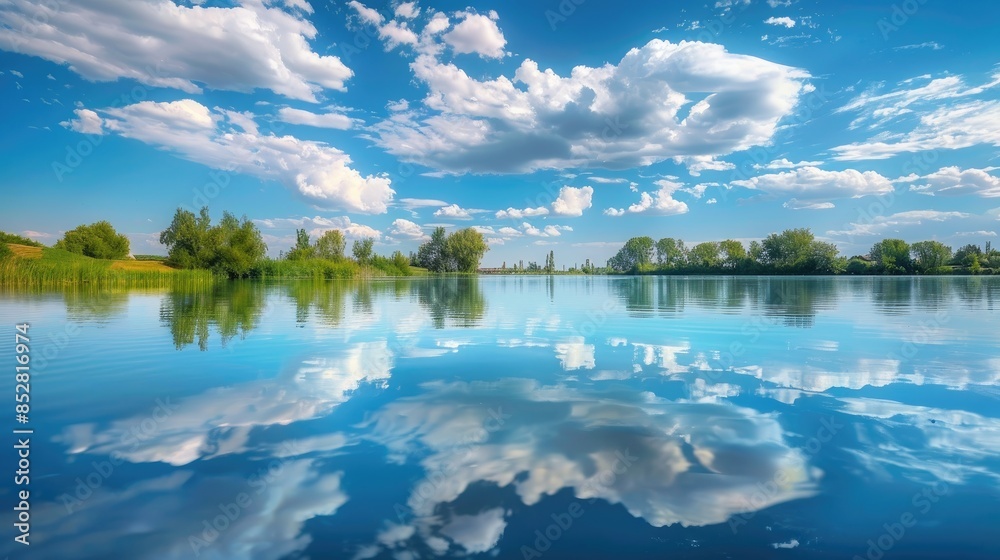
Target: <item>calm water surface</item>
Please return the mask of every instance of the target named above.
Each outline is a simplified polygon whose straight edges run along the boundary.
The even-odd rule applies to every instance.
[[[31,322],[32,353],[31,550],[12,542],[13,485],[0,489],[8,535],[0,552],[27,558],[229,559],[482,557],[487,558],[1000,558],[1000,505],[1000,278],[712,278],[484,277],[338,283],[236,284],[197,290],[0,294],[0,322],[13,338],[15,322]],[[3,344],[0,359],[13,366],[13,343]],[[12,473],[16,459],[10,443],[3,462]],[[4,375],[4,391],[13,394],[13,375]]]

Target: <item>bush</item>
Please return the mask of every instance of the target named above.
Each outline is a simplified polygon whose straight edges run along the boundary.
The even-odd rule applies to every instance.
[[[859,275],[872,274],[873,266],[871,263],[861,259],[853,258],[848,261],[846,268],[846,274]]]
[[[6,243],[0,242],[0,260],[4,260],[12,257],[13,253]]]
[[[5,246],[9,243],[25,245],[39,247],[43,247],[43,244],[31,239],[15,234],[0,231],[0,243]]]
[[[55,244],[55,248],[62,249],[74,253],[98,259],[125,259],[129,253],[129,239],[123,234],[117,233],[111,224],[105,220],[88,225],[82,225],[65,233],[64,237]]]

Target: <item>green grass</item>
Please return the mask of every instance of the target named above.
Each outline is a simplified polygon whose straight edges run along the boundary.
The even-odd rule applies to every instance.
[[[155,255],[133,255],[134,259],[138,261],[150,261],[167,262],[167,256]]]
[[[0,286],[21,288],[44,286],[51,287],[71,285],[96,285],[110,287],[125,287],[150,288],[180,282],[209,283],[216,280],[210,271],[184,271],[164,268],[160,270],[130,270],[111,267],[117,261],[94,259],[59,249],[43,247],[40,256],[33,258],[26,258],[0,252]]]
[[[133,260],[111,260],[95,259],[55,248],[0,243],[0,287],[18,289],[44,287],[81,286],[152,288],[179,283],[207,284],[224,280],[225,276],[208,270],[186,270],[171,268],[163,257],[147,256]],[[410,266],[385,257],[376,256],[368,263],[361,265],[351,260],[332,261],[320,259],[298,260],[279,260],[265,259],[255,264],[248,277],[267,279],[311,279],[316,280],[413,276],[429,274],[427,270]]]
[[[251,273],[251,277],[261,278],[296,279],[345,279],[354,278],[362,275],[362,269],[356,262],[346,260],[337,262],[319,259],[297,260],[278,260],[266,259],[259,262]]]

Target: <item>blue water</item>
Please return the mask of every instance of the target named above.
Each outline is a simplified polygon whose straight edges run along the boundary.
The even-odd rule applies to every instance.
[[[1000,521],[1000,278],[627,278],[538,276],[429,279],[340,283],[232,284],[208,289],[0,294],[0,327],[9,331],[0,360],[14,366],[14,323],[29,322],[32,354],[30,484],[11,485],[17,459],[10,434],[0,498],[6,520],[3,553],[16,558],[193,558],[273,560],[292,558],[803,558],[999,558],[996,524]],[[16,490],[30,488],[30,547],[14,543]],[[3,390],[13,395],[13,375],[5,375]]]

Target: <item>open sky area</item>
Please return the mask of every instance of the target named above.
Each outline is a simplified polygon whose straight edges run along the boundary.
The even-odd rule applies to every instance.
[[[657,2],[580,0],[444,1],[330,1],[8,0],[0,2],[0,103],[5,108],[0,146],[0,190],[5,196],[0,227],[50,244],[74,226],[106,219],[128,235],[136,254],[164,254],[157,238],[178,207],[209,206],[214,219],[225,211],[255,219],[273,256],[293,245],[297,227],[314,234],[339,228],[350,238],[376,237],[376,252],[414,251],[435,227],[476,227],[491,244],[483,266],[542,260],[551,249],[560,268],[590,260],[603,264],[630,236],[677,237],[691,243],[732,238],[747,242],[787,228],[806,227],[848,256],[865,253],[880,238],[935,239],[954,246],[995,240],[1000,224],[1000,43],[996,32],[1000,3],[991,1],[893,0],[726,0]]]

